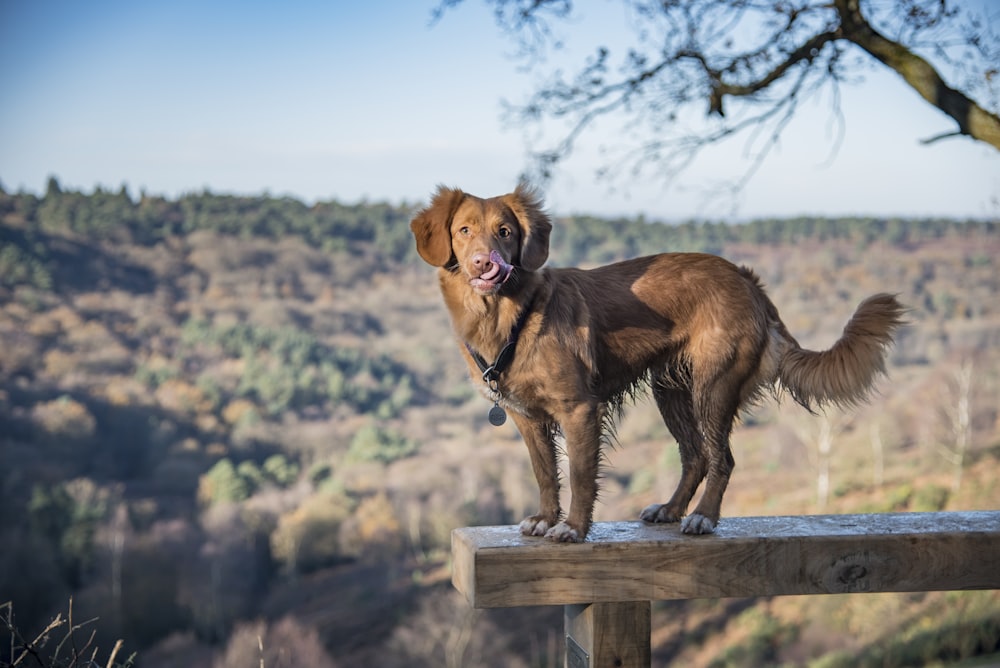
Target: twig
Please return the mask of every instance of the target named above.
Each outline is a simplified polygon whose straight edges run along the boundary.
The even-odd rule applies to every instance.
[[[120,638],[115,644],[107,662],[106,668],[113,668],[114,664],[114,660],[117,654],[120,650],[123,644],[123,642]]]
[[[70,641],[72,652],[72,661],[71,665],[75,664],[78,656],[75,639],[75,629],[73,623],[73,597],[70,595],[68,606],[68,623],[69,629],[67,635],[67,637]],[[61,648],[63,643],[60,643],[57,647],[56,655],[58,656],[59,650]]]
[[[49,632],[66,622],[61,618],[61,612],[35,637],[33,641],[25,641],[19,632],[12,627],[12,633],[15,633],[21,644],[23,651],[21,655],[13,661],[13,666],[20,664],[27,655],[34,657],[37,663],[44,668],[45,664],[40,657],[36,648],[40,642],[43,642]]]
[[[944,139],[946,139],[958,136],[962,136],[963,133],[960,131],[953,131],[933,136],[928,138],[919,140],[919,144],[928,145]]]
[[[78,650],[76,645],[75,632],[87,625],[96,622],[98,618],[94,617],[79,624],[73,624],[73,600],[70,596],[68,611],[68,628],[66,634],[57,646],[55,651],[54,656],[58,657],[64,645],[69,640],[72,654],[71,657],[70,667],[78,665],[78,662],[81,656],[92,644],[96,635],[96,629],[92,632],[82,650]]]
[[[6,627],[11,636],[9,653],[10,663],[5,663],[0,659],[0,666],[11,668],[22,665],[28,657],[34,658],[34,662],[42,668],[59,665],[69,668],[97,667],[99,649],[94,643],[97,633],[96,629],[92,630],[83,647],[77,647],[75,633],[82,628],[95,623],[99,618],[95,617],[78,624],[73,623],[73,610],[71,597],[68,612],[68,618],[64,619],[60,613],[32,640],[26,640],[14,623],[12,601],[0,605],[0,628]],[[51,632],[66,624],[67,629],[47,661],[41,654],[41,650],[49,643]],[[118,639],[107,662],[107,668],[114,668],[116,658],[123,645],[123,641]],[[71,656],[64,658],[60,656],[67,641],[70,646]],[[123,665],[131,666],[135,656],[134,652]]]

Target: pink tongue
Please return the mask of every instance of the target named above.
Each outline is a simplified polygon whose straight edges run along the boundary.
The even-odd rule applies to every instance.
[[[488,271],[481,274],[479,278],[486,281],[490,281],[494,279],[501,271],[500,265],[494,262],[491,267]]]
[[[480,277],[486,280],[491,280],[502,273],[502,280],[506,280],[513,268],[512,265],[508,264],[496,250],[491,250],[489,258],[493,265],[493,269]]]

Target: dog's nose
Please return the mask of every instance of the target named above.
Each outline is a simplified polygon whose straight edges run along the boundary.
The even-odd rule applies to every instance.
[[[488,254],[482,253],[477,253],[473,255],[471,260],[473,267],[482,272],[487,272],[492,267],[492,263]]]

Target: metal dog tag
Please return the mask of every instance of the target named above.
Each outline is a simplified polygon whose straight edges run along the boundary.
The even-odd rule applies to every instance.
[[[498,404],[494,404],[494,406],[489,410],[488,419],[491,425],[498,427],[502,425],[506,422],[507,416],[506,411]]]

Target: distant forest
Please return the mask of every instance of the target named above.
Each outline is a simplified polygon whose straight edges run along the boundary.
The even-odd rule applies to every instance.
[[[277,239],[295,237],[323,251],[373,251],[384,261],[419,263],[408,226],[416,207],[404,204],[319,202],[311,206],[290,197],[240,196],[201,192],[172,199],[144,194],[136,200],[122,187],[117,193],[97,188],[90,194],[65,189],[52,177],[42,198],[30,193],[7,193],[0,185],[0,217],[23,225],[18,233],[4,227],[0,242],[0,281],[8,286],[26,281],[45,288],[51,285],[50,261],[40,235],[51,232],[72,233],[93,241],[153,245],[167,238],[203,231],[245,238]],[[560,266],[601,263],[663,250],[720,253],[726,244],[776,245],[806,241],[849,240],[862,248],[878,239],[891,244],[904,244],[972,234],[997,234],[1000,222],[936,218],[820,217],[766,218],[738,224],[692,220],[681,224],[650,223],[643,217],[610,219],[587,216],[559,217],[563,227],[553,240],[552,256]]]

